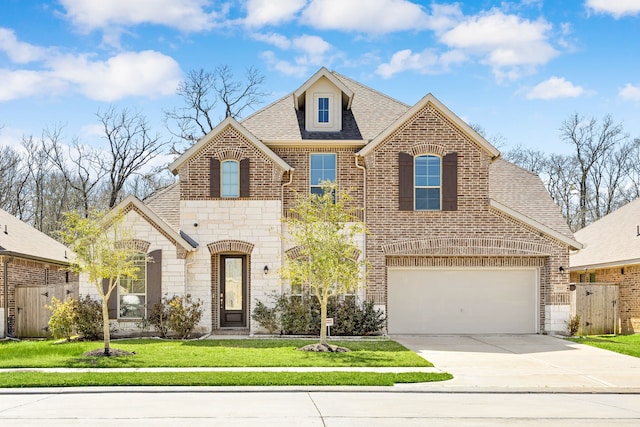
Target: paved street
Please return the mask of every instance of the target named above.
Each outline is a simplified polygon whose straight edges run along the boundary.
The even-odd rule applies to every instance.
[[[3,427],[16,426],[197,426],[232,426],[249,425],[272,426],[475,426],[503,425],[584,426],[638,425],[640,418],[640,396],[633,394],[618,395],[568,394],[532,394],[377,392],[284,392],[217,392],[200,388],[196,391],[176,392],[143,392],[129,391],[89,393],[67,390],[63,393],[41,394],[0,394],[0,423]]]

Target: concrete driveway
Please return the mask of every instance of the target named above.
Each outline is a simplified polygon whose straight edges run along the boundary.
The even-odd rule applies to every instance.
[[[438,368],[454,375],[453,381],[425,384],[420,388],[432,388],[437,391],[587,392],[610,393],[630,392],[640,393],[640,359],[584,345],[576,344],[556,337],[541,335],[488,335],[442,336],[398,335],[391,337],[428,360]]]

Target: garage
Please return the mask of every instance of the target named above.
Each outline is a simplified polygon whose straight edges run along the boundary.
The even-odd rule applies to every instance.
[[[388,268],[388,298],[387,313],[389,334],[475,334],[498,333],[538,333],[539,290],[537,269],[446,269],[424,268]]]

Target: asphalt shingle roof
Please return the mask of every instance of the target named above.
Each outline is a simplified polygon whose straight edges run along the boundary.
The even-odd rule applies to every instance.
[[[638,231],[640,224],[640,199],[636,199],[575,233],[575,238],[585,246],[582,250],[570,256],[570,264],[571,268],[592,266],[601,264],[618,265],[624,265],[631,262],[635,263],[640,262],[640,237]]]
[[[180,225],[180,213],[179,209],[180,205],[180,191],[179,182],[175,182],[167,187],[156,192],[149,196],[144,202],[148,207],[152,210],[170,226],[176,231],[179,231]]]
[[[47,260],[64,263],[69,263],[72,253],[67,247],[59,242],[34,228],[5,211],[0,209],[0,255],[5,251],[23,255],[29,257],[35,257]]]
[[[331,73],[354,93],[351,110],[343,114],[343,131],[334,133],[306,132],[300,113],[296,111],[292,93],[286,96],[262,109],[243,120],[241,124],[258,138],[263,141],[299,141],[305,139],[364,140],[368,142],[384,130],[411,107],[405,104],[337,73]]]
[[[518,166],[503,159],[498,159],[491,164],[489,172],[489,197],[503,204],[525,216],[534,220],[573,240],[574,236],[559,208],[555,204],[538,176]]]

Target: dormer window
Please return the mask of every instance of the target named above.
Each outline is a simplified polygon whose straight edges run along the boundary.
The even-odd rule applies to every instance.
[[[318,122],[321,123],[329,123],[329,98],[327,97],[319,97],[318,100]]]

